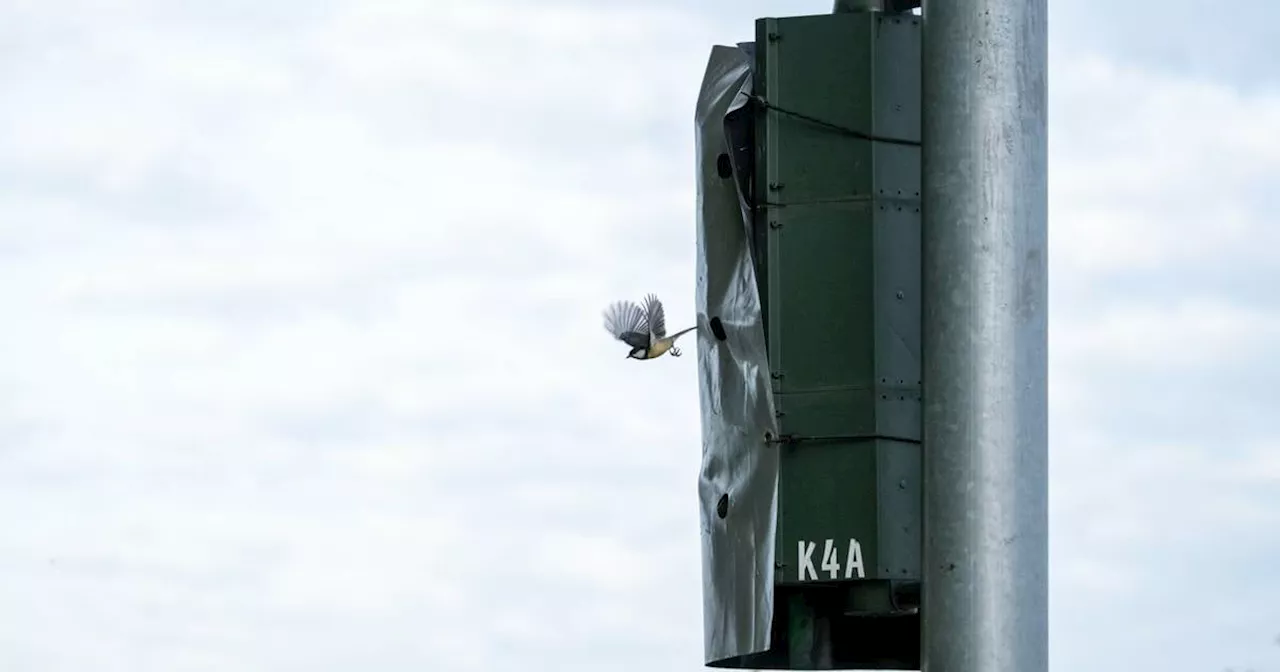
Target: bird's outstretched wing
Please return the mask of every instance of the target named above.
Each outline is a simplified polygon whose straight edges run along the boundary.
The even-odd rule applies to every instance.
[[[607,331],[616,338],[633,347],[644,348],[649,347],[649,325],[645,311],[636,303],[629,301],[615,301],[604,312],[604,325]]]
[[[656,295],[652,294],[648,294],[644,300],[644,310],[649,332],[655,340],[666,337],[665,318],[663,305]]]

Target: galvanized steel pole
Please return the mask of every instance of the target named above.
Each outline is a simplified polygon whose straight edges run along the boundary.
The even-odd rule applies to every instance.
[[[835,0],[833,8],[833,13],[844,13],[862,11],[883,11],[883,0]]]
[[[1047,0],[925,0],[923,7],[923,260],[924,511],[922,660],[924,672],[1046,672],[1048,667],[1047,364]]]

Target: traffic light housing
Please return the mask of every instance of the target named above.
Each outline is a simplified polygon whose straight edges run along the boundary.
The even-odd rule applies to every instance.
[[[854,12],[756,20],[756,42],[713,49],[698,104],[699,176],[699,310],[713,335],[699,344],[704,464],[702,479],[705,657],[709,666],[764,669],[919,669],[921,524],[920,17],[907,13]]]

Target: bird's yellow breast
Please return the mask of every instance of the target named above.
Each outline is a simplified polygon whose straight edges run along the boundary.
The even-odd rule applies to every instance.
[[[673,346],[673,341],[666,339],[655,342],[649,349],[646,355],[650,358],[656,358],[666,353]]]

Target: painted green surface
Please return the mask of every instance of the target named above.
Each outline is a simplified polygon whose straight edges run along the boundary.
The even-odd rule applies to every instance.
[[[781,444],[777,562],[779,584],[799,583],[801,542],[816,544],[811,558],[818,577],[805,576],[805,583],[832,581],[822,565],[825,540],[832,539],[840,567],[836,580],[844,580],[850,538],[859,540],[866,579],[918,579],[920,534],[920,148],[870,141],[814,122],[905,140],[919,140],[919,27],[917,17],[880,17],[869,14],[842,14],[758,20],[755,91],[771,108],[758,108],[756,123],[756,208],[753,225],[765,242],[762,270],[770,364],[781,433],[806,440]]]

